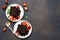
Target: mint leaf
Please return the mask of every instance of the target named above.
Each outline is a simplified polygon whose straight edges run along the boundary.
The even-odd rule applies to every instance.
[[[10,10],[9,8],[7,14],[10,14]]]

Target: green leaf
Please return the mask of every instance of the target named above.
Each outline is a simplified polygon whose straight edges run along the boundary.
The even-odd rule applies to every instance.
[[[28,18],[28,16],[24,17],[27,18]]]
[[[10,14],[10,10],[9,8],[7,14]]]

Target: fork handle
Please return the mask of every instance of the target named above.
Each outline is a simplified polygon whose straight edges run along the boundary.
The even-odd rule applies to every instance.
[[[10,26],[9,29],[13,32],[12,28]]]

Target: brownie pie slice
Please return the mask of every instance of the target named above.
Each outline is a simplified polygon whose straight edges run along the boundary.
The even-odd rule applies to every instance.
[[[28,31],[27,26],[23,25],[18,25],[18,26],[17,30],[20,35],[23,36],[27,35],[28,33]]]
[[[20,13],[21,12],[19,8],[11,6],[10,15],[16,18],[17,18]]]

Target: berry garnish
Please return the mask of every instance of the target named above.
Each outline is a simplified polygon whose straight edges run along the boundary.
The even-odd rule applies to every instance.
[[[23,6],[26,7],[27,7],[27,3],[25,2],[23,2]]]
[[[24,7],[24,10],[27,11],[28,11],[28,7]]]
[[[31,26],[30,28],[30,24],[28,27],[28,30],[30,30]]]
[[[22,25],[26,25],[27,27],[27,23],[25,22],[23,22]]]
[[[21,16],[18,16],[18,20],[20,17]]]
[[[17,36],[19,36],[21,35],[17,32],[19,31],[16,31]]]
[[[8,0],[5,0],[5,3],[8,4]]]
[[[15,7],[19,9],[20,8],[18,4],[17,6]]]
[[[6,29],[5,27],[1,29],[3,30],[1,31],[6,32],[7,28]]]
[[[2,8],[4,10],[8,7],[5,5],[3,5]]]

